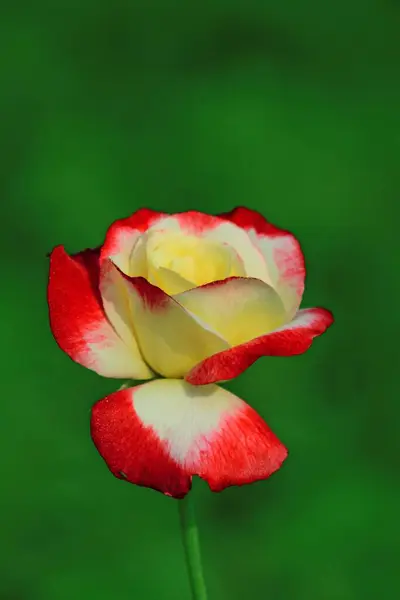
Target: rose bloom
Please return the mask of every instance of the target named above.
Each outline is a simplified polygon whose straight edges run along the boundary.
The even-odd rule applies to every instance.
[[[213,216],[194,211],[170,215],[144,209],[113,223],[108,230],[103,245],[71,256],[59,245],[51,253],[48,298],[51,329],[58,344],[73,360],[105,377],[153,381],[115,392],[95,404],[92,411],[91,430],[95,445],[114,475],[136,484],[153,488],[179,499],[190,491],[193,474],[202,477],[214,491],[267,478],[280,467],[288,451],[257,413],[241,399],[214,383],[234,379],[262,356],[289,356],[303,353],[309,348],[314,337],[322,334],[333,321],[331,313],[323,308],[299,309],[304,288],[305,266],[300,244],[292,234],[269,223],[257,212],[239,206],[230,213]]]

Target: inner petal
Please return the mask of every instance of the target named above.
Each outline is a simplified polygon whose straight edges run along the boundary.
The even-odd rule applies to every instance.
[[[141,235],[135,244],[130,254],[128,264],[129,266],[126,272],[123,268],[122,271],[127,275],[133,277],[141,277],[148,278],[147,251],[147,242],[148,234],[145,233]]]
[[[171,295],[178,294],[189,289],[196,287],[194,283],[186,279],[174,271],[163,267],[150,269],[147,279],[149,282]]]
[[[216,331],[233,346],[238,345],[270,332],[283,325],[287,319],[285,308],[277,292],[269,285],[259,280],[248,278],[236,278],[219,282],[213,285],[200,287],[178,294],[173,298],[182,306],[204,321]]]
[[[224,279],[230,276],[244,276],[244,268],[235,251],[229,245],[178,232],[162,231],[153,231],[148,235],[146,245],[147,271],[147,279],[168,293],[175,294],[211,282]]]
[[[241,274],[250,277],[257,278],[271,284],[265,259],[260,251],[250,238],[247,232],[241,227],[222,218],[215,217],[201,213],[197,211],[188,211],[188,212],[171,215],[166,216],[150,227],[149,232],[158,231],[166,231],[186,235],[195,235],[204,239],[220,244],[226,244],[237,252],[244,266],[244,272]]]

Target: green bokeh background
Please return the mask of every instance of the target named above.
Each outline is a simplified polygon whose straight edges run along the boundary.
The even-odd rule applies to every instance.
[[[305,249],[308,271],[304,306],[324,305],[334,312],[337,323],[302,357],[262,359],[228,387],[256,408],[291,450],[284,468],[268,481],[213,495],[201,481],[195,490],[210,600],[373,600],[399,597],[399,442],[398,370],[399,366],[398,251],[400,116],[400,4],[394,0],[363,0],[256,2],[207,1],[200,3],[109,2],[47,3],[40,0],[5,9],[0,20],[1,236],[2,399],[0,425],[1,477],[0,512],[0,600],[77,600],[188,599],[189,591],[179,534],[176,502],[150,490],[130,486],[113,478],[93,447],[88,430],[91,404],[118,386],[71,362],[57,347],[49,331],[45,296],[49,249],[62,242],[71,252],[100,243],[110,222],[143,206],[171,212],[193,209],[222,213],[241,203],[262,211],[271,221],[295,232]]]

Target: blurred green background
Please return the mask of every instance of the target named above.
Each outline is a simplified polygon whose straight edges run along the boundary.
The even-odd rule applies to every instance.
[[[257,2],[113,2],[47,3],[40,0],[3,9],[0,21],[1,231],[2,399],[0,425],[1,474],[0,515],[0,600],[76,600],[189,599],[189,591],[179,534],[176,502],[153,491],[132,486],[112,478],[88,436],[91,403],[115,389],[119,382],[103,379],[71,362],[57,347],[49,331],[45,298],[49,249],[62,242],[71,252],[100,243],[110,222],[143,206],[171,212],[192,209],[221,213],[240,203],[262,211],[271,221],[295,232],[305,249],[308,271],[305,306],[323,305],[333,310],[337,323],[303,357],[262,359],[228,387],[253,405],[288,446],[291,454],[283,469],[268,481],[212,495],[203,482],[195,487],[210,600],[274,599],[279,600],[373,600],[399,597],[399,507],[398,302],[398,251],[400,116],[400,3],[362,0]]]

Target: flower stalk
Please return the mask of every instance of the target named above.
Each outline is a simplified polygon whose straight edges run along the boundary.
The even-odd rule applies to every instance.
[[[186,562],[193,600],[207,600],[207,594],[203,572],[202,565],[199,541],[198,530],[195,515],[192,497],[194,493],[189,493],[185,498],[178,501],[179,513],[182,539],[185,552]]]

